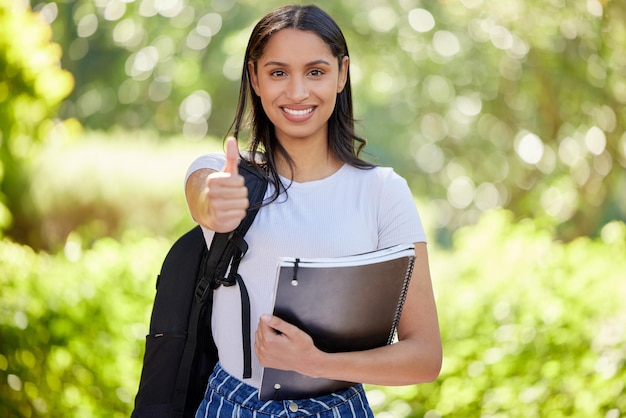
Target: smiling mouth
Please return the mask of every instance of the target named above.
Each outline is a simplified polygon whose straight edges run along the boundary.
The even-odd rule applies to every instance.
[[[295,116],[304,116],[313,112],[314,108],[315,107],[306,108],[308,109],[291,109],[284,107],[283,106],[282,110],[286,113]]]

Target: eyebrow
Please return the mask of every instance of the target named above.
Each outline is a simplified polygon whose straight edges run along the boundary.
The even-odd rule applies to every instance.
[[[266,63],[265,62],[264,67],[272,66],[287,67],[291,66],[289,64],[276,61],[270,61]],[[323,59],[320,59],[307,63],[306,66],[325,65],[330,66],[329,62]]]

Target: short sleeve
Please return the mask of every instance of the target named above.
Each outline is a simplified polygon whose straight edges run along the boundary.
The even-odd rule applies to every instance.
[[[385,171],[381,185],[378,214],[379,236],[379,247],[383,248],[399,244],[419,242],[427,242],[426,236],[421,219],[412,194],[405,179],[400,176],[392,170],[389,169]]]
[[[226,160],[224,153],[211,153],[199,157],[191,163],[187,171],[185,178],[185,185],[189,178],[192,173],[198,170],[203,169],[210,169],[218,171],[224,167]]]

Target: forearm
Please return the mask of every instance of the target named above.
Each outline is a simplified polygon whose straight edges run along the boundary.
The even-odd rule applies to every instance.
[[[193,219],[200,225],[210,228],[208,193],[206,193],[206,180],[209,175],[216,171],[209,169],[201,169],[193,172],[189,177],[185,186],[185,196],[190,213]]]
[[[441,348],[436,338],[434,342],[420,342],[408,340],[400,341],[391,345],[375,349],[357,352],[339,353],[328,353],[320,352],[311,362],[302,364],[302,368],[299,372],[309,376],[387,386],[406,385],[433,381],[438,376],[441,366]]]

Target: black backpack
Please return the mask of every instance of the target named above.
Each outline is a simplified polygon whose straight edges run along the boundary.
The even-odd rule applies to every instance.
[[[243,159],[239,164],[239,172],[245,178],[250,204],[247,215],[235,231],[222,234],[216,233],[208,251],[201,228],[197,226],[178,239],[173,245],[164,260],[156,285],[157,289],[146,344],[141,377],[131,418],[193,417],[204,395],[209,377],[218,359],[217,349],[212,337],[211,322],[213,290],[220,285],[231,286],[238,283],[242,297],[242,333],[244,340],[244,377],[250,377],[251,371],[249,301],[243,282],[237,272],[238,266],[248,247],[243,237],[252,223],[262,203],[267,186],[267,178]]]

